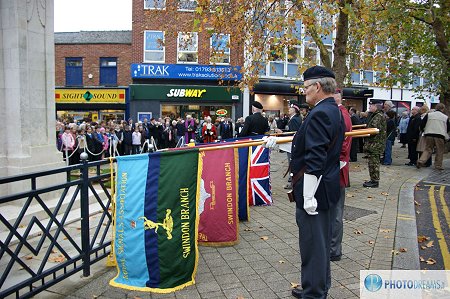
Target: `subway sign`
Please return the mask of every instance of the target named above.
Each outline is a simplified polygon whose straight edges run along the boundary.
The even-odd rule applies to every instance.
[[[232,86],[224,86],[190,85],[148,84],[130,84],[130,101],[132,102],[138,100],[156,100],[166,102],[197,102],[201,101],[216,102],[237,102],[242,98],[242,94],[239,88]]]
[[[121,103],[125,103],[125,89],[55,89],[55,102],[58,103]]]
[[[204,89],[170,89],[169,94],[168,92],[167,97],[171,98],[172,97],[178,97],[182,98],[184,97],[189,98],[193,97],[197,98],[201,98],[204,93],[208,90]]]

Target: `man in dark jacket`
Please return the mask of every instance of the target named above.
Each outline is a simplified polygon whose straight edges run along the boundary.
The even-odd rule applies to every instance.
[[[357,154],[359,150],[360,144],[359,146],[360,140],[360,138],[353,138],[352,141],[350,155],[350,161],[353,162],[357,162]],[[352,106],[349,110],[350,117],[352,125],[352,126],[361,124],[361,122],[358,115],[355,113],[357,112],[355,108],[353,107]]]
[[[406,137],[408,144],[408,158],[410,161],[404,165],[412,166],[416,166],[418,158],[417,147],[417,143],[419,139],[421,119],[419,112],[419,107],[414,106],[411,110],[410,120],[407,127]]]
[[[218,125],[219,134],[222,140],[228,139],[233,137],[233,124],[230,119],[226,118],[221,119],[219,126]]]
[[[288,111],[289,119],[287,123],[286,130],[286,131],[291,132],[297,132],[301,125],[302,121],[301,117],[299,115],[299,110],[300,110],[298,102],[291,102],[290,107]],[[291,156],[290,147],[289,150],[284,149],[282,145],[280,150],[284,150],[287,152],[288,164],[289,164],[291,160]],[[292,178],[290,175],[287,183],[284,188],[286,189],[290,189],[292,188],[291,184]],[[291,143],[283,145],[286,146],[291,147]]]
[[[299,102],[291,102],[290,107],[288,111],[289,119],[287,125],[287,131],[291,132],[295,132],[300,128],[302,121],[301,117],[299,115],[300,107],[298,103]]]
[[[276,118],[277,128],[281,130],[285,130],[289,119],[287,115],[283,114],[280,114],[280,116],[277,120]]]
[[[268,120],[262,115],[263,107],[261,103],[254,101],[252,104],[252,115],[247,116],[245,119],[244,126],[239,136],[240,137],[253,136],[258,135],[262,135],[268,131],[269,131],[269,127]]]
[[[339,109],[333,97],[336,87],[335,77],[332,71],[319,65],[306,70],[303,75],[304,79],[306,102],[315,108],[311,110],[293,139],[291,168],[294,175],[300,171],[304,171],[304,175],[293,188],[296,200],[296,220],[299,228],[301,261],[301,283],[303,290],[293,289],[292,294],[298,298],[325,298],[331,285],[330,261],[331,223],[330,215],[331,209],[338,201],[340,192],[339,179],[339,158],[344,136],[342,120]]]
[[[130,125],[126,124],[128,125],[125,125],[125,129],[123,132],[123,141],[124,155],[131,155],[132,153],[132,133]]]
[[[321,66],[314,66],[303,73],[305,88],[306,102],[314,107],[308,115],[295,135],[292,144],[292,151],[291,169],[294,175],[294,179],[299,178],[293,188],[296,202],[296,221],[299,228],[299,240],[301,259],[301,283],[302,289],[296,288],[292,289],[292,295],[297,298],[326,298],[331,285],[330,258],[331,231],[332,227],[331,218],[331,211],[339,200],[340,192],[340,154],[344,138],[344,128],[343,119],[333,96],[336,88],[335,74],[330,70]],[[266,147],[272,148],[276,142],[276,137],[269,137],[266,142]]]
[[[151,139],[152,136],[157,148],[159,145],[161,133],[161,124],[158,122],[157,122],[155,118],[153,118],[150,120],[149,129],[149,135],[148,139]]]

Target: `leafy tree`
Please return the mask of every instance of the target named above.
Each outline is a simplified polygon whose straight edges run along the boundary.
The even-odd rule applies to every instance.
[[[378,73],[376,85],[389,88],[395,86],[406,87],[419,77],[425,78],[425,85],[415,88],[419,95],[424,91],[440,93],[442,102],[449,106],[449,53],[448,46],[449,0],[434,1],[416,0],[340,0],[336,1],[326,0],[305,1],[297,0],[287,1],[277,0],[199,0],[193,22],[194,30],[205,31],[209,33],[230,33],[231,39],[230,44],[239,44],[245,48],[244,77],[241,84],[251,87],[258,81],[259,75],[267,62],[286,57],[288,61],[298,63],[299,73],[303,72],[309,66],[317,64],[310,50],[320,51],[320,64],[332,68],[339,86],[349,85],[351,71],[372,70]],[[330,47],[326,38],[335,30],[333,58],[332,64]],[[295,48],[303,43],[307,50],[303,59]]]
[[[415,89],[420,95],[423,90],[440,94],[440,101],[446,105],[448,112],[450,107],[450,67],[449,37],[450,31],[450,0],[412,0],[408,1],[400,0],[386,0],[384,1],[375,1],[376,9],[372,8],[374,19],[384,21],[368,27],[369,30],[378,30],[373,41],[387,46],[387,50],[383,58],[386,62],[389,75],[383,78],[382,85],[391,86],[398,82],[402,85],[413,83],[415,78],[424,77],[425,84]]]

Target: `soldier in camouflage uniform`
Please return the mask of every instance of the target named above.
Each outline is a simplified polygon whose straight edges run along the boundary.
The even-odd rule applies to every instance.
[[[368,165],[370,177],[370,181],[365,182],[363,185],[365,187],[376,188],[379,186],[380,162],[380,156],[383,152],[385,147],[386,137],[386,120],[383,113],[382,108],[383,106],[381,101],[376,100],[372,100],[369,104],[369,110],[371,114],[368,119],[367,128],[379,128],[379,134],[369,137],[365,141],[364,146],[364,150],[367,154],[368,158]]]

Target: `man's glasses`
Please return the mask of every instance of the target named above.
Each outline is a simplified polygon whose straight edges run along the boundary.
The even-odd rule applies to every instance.
[[[305,85],[303,88],[305,91],[311,86],[316,84],[318,82],[315,82],[308,85]]]

